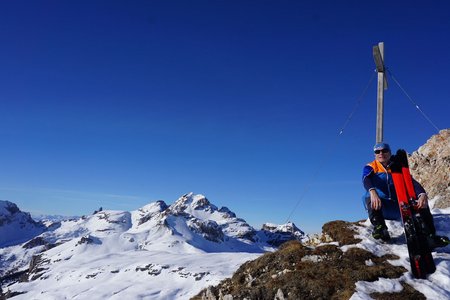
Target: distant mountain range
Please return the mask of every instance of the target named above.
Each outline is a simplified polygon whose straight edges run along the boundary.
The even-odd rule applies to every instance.
[[[94,289],[83,294],[98,297],[98,293],[93,287],[101,287],[107,299],[114,295],[121,297],[129,297],[131,287],[137,293],[146,293],[150,290],[156,293],[175,293],[174,297],[186,293],[193,293],[192,288],[198,285],[198,290],[208,282],[216,282],[229,274],[226,270],[232,266],[236,268],[247,259],[256,257],[265,252],[274,250],[285,241],[292,240],[304,241],[309,238],[291,222],[283,225],[266,224],[258,231],[226,207],[217,208],[203,195],[189,193],[181,197],[170,206],[163,201],[157,201],[131,212],[125,211],[100,210],[91,215],[63,221],[47,216],[38,221],[33,220],[29,213],[22,212],[15,204],[7,201],[0,201],[0,277],[4,294],[26,299],[45,299],[39,294],[45,291],[46,296],[55,297],[62,295],[72,298],[80,294],[79,290]],[[149,278],[156,282],[154,276],[160,276],[160,281],[183,282],[178,290],[175,283],[166,289],[159,284],[149,288]],[[231,265],[217,270],[218,263]],[[194,266],[206,264],[198,270]],[[192,286],[188,289],[182,288],[186,284]],[[142,281],[142,290],[138,287]]]

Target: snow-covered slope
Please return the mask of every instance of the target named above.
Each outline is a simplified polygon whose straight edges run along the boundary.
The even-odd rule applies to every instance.
[[[1,277],[7,278],[2,283],[4,293],[25,293],[14,297],[17,299],[26,299],[71,298],[80,297],[84,298],[171,299],[184,299],[194,295],[203,287],[216,283],[233,272],[245,261],[257,257],[266,251],[274,250],[285,239],[308,239],[294,224],[266,226],[261,230],[256,230],[227,208],[218,208],[201,195],[190,193],[183,196],[170,206],[162,201],[151,203],[135,211],[121,211],[103,210],[86,217],[54,223],[44,232],[23,244],[0,248]],[[21,275],[27,281],[19,283],[13,275],[19,271],[28,271]]]
[[[415,279],[409,271],[399,278],[395,279],[387,279],[381,278],[377,281],[373,282],[365,282],[361,281],[356,283],[356,292],[351,299],[356,300],[370,299],[368,295],[375,292],[381,293],[398,292],[402,290],[402,282],[405,282],[426,296],[427,299],[450,299],[450,246],[442,248],[438,248],[434,250],[433,255],[437,269],[434,273],[429,275],[426,279]],[[400,221],[386,221],[394,241],[393,243],[384,244],[377,242],[370,238],[370,222],[367,220],[364,227],[358,227],[359,236],[363,240],[357,246],[367,250],[380,256],[391,253],[397,255],[401,259],[390,262],[395,265],[400,265],[410,270],[409,258],[403,235],[404,234],[403,227]],[[444,209],[436,209],[432,210],[438,235],[450,236],[450,208]],[[431,207],[437,199],[436,197],[431,203]]]

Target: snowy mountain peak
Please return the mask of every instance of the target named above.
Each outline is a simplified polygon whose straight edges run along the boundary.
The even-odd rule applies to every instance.
[[[105,210],[97,213],[86,218],[86,221],[84,225],[90,232],[96,232],[97,235],[107,235],[113,233],[123,232],[127,230],[131,227],[131,213],[123,211],[119,211]]]
[[[305,237],[305,233],[301,230],[292,222],[287,222],[289,223],[279,225],[268,223],[263,224],[262,230],[266,235],[268,237],[267,242],[275,246],[278,246],[285,242],[289,240],[301,240]]]
[[[203,195],[190,192],[190,193],[184,195],[177,200],[174,204],[170,206],[170,211],[174,214],[191,213],[196,210],[201,210],[209,212],[213,212],[217,210],[217,207],[211,204],[207,198]]]
[[[287,222],[287,223],[280,225],[268,223],[263,224],[262,229],[265,230],[272,232],[276,232],[293,233],[301,233],[302,235],[304,234],[295,224],[291,222]]]
[[[160,224],[171,231],[175,236],[180,235],[185,237],[188,244],[208,252],[223,251],[234,251],[244,248],[251,252],[260,251],[266,246],[265,241],[257,245],[254,238],[256,231],[242,219],[238,219],[234,213],[224,206],[220,210],[213,204],[202,194],[195,194],[191,192],[182,196],[164,211],[160,216],[163,220]]]
[[[204,195],[200,194],[195,194],[191,192],[182,196],[173,204],[168,208],[167,213],[174,215],[187,215],[195,217],[201,219],[206,219],[211,218],[216,221],[221,222],[227,219],[231,219],[236,218],[236,214],[226,207],[221,207],[220,209],[209,201]]]
[[[0,200],[0,219],[1,221],[3,217],[5,219],[14,214],[20,211],[16,204],[13,203],[8,201]],[[0,224],[1,226],[1,222]]]
[[[46,230],[46,227],[41,223],[34,221],[29,213],[22,212],[14,203],[8,201],[0,200],[0,247],[4,247],[10,245],[24,242],[40,234]]]
[[[148,213],[158,213],[163,211],[167,209],[168,207],[168,206],[164,201],[160,200],[157,201],[149,204],[148,204],[141,208],[140,207],[140,211]]]
[[[154,219],[156,215],[158,215],[165,211],[168,207],[168,206],[164,201],[160,200],[155,202],[154,202],[147,205],[139,209],[138,211],[134,213],[136,218],[136,222],[138,226],[145,223],[152,219]]]

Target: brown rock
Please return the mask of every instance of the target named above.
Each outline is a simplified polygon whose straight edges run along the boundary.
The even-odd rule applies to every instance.
[[[435,204],[435,208],[445,208],[450,207],[450,129],[445,129],[433,136],[422,146],[410,155],[409,160],[411,172],[414,178],[421,183],[426,190],[430,199],[438,197]]]

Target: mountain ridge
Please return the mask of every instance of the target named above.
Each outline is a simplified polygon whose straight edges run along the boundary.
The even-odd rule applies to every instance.
[[[128,291],[129,279],[128,274],[133,274],[133,285],[145,287],[148,275],[159,280],[184,280],[199,290],[208,282],[216,282],[248,259],[253,259],[267,251],[271,251],[287,240],[306,240],[308,236],[291,222],[282,226],[270,224],[259,230],[255,229],[229,209],[225,207],[218,208],[203,195],[190,193],[182,196],[169,206],[163,201],[152,202],[134,211],[100,210],[91,215],[73,219],[47,223],[46,229],[15,245],[8,244],[0,248],[0,275],[5,297],[29,298],[40,297],[38,291],[43,289],[55,297],[60,294],[56,289],[48,291],[48,287],[61,282],[74,287],[72,297],[78,295],[77,287],[92,288],[92,283],[98,285],[98,279],[102,278],[100,285],[115,285]],[[168,287],[158,293],[180,296]],[[17,206],[8,206],[16,213],[21,213]],[[215,270],[215,264],[222,265],[223,270]],[[127,278],[125,283],[115,281],[122,277]],[[123,295],[119,288],[114,295]],[[31,219],[32,224],[44,225]],[[80,282],[74,283],[73,276]],[[188,293],[183,288],[181,293]],[[53,284],[42,284],[47,281]],[[5,221],[7,215],[4,209]],[[153,288],[158,290],[160,285]]]

